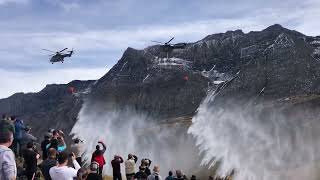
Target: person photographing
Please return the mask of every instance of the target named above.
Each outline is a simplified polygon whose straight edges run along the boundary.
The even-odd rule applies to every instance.
[[[78,138],[74,139],[73,144],[71,144],[71,148],[70,146],[72,153],[73,151],[76,157],[76,159],[80,166],[82,166],[82,161],[83,145],[83,140],[82,140]]]
[[[121,166],[119,165],[122,165],[120,164],[124,162],[122,157],[118,155],[114,155],[114,159],[111,162],[111,163],[113,170],[113,180],[122,180],[121,170]]]
[[[137,156],[136,156],[132,154],[128,154],[128,158],[125,162],[125,171],[127,180],[132,180],[134,178],[135,172],[135,166],[138,159]]]
[[[64,140],[64,133],[60,130],[54,130],[52,134],[53,134],[53,138],[52,136],[50,143],[47,145],[46,149],[47,147],[47,149],[52,148],[56,149],[59,153],[65,150],[66,148],[66,144]]]
[[[58,165],[51,168],[50,167],[49,173],[52,180],[73,180],[73,178],[77,177],[77,171],[81,168],[77,161],[75,156],[73,152],[71,155],[70,155],[63,151],[64,152],[59,153],[58,160]],[[67,166],[69,158],[69,156],[72,161],[74,168],[70,167]]]
[[[103,169],[103,165],[104,166],[106,162],[104,156],[103,156],[106,150],[106,146],[102,141],[98,141],[98,145],[96,145],[96,149],[93,153],[92,155],[91,162],[97,162],[99,165],[99,174],[102,174]],[[102,148],[99,146],[102,145]]]

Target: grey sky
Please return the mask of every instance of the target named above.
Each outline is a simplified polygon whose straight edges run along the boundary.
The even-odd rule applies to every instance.
[[[5,87],[0,89],[0,97],[6,97],[16,92],[33,92],[38,91],[48,83],[65,83],[73,79],[94,79],[102,76],[114,65],[128,46],[139,49],[152,45],[151,40],[165,41],[168,37],[175,36],[175,42],[190,42],[198,40],[209,34],[224,32],[228,30],[242,29],[246,32],[253,30],[261,30],[273,24],[278,23],[288,28],[297,30],[308,35],[319,35],[320,0],[309,0],[303,1],[299,0],[281,1],[271,0],[267,1],[257,0],[227,0],[223,1],[211,0],[160,0],[156,1],[146,0],[34,0],[0,0],[0,73],[6,75],[0,77],[1,84]],[[77,52],[71,59],[63,64],[52,64],[48,63],[49,57],[46,51],[41,51],[42,48],[57,50],[65,47],[74,48]]]

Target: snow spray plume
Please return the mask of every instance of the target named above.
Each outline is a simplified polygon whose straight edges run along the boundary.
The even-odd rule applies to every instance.
[[[251,105],[244,108],[243,104],[233,102],[235,106],[222,108],[222,106],[212,105],[211,99],[206,99],[203,104],[199,107],[197,115],[192,119],[193,123],[188,131],[191,134],[196,138],[196,143],[200,150],[204,155],[201,163],[211,165],[217,159],[222,161],[221,165],[218,172],[223,175],[229,173],[232,169],[236,169],[236,174],[235,179],[242,180],[259,180],[305,179],[314,180],[320,177],[318,172],[320,161],[320,148],[318,140],[320,136],[320,122],[315,120],[308,122],[305,116],[306,111],[296,112],[291,116],[279,109],[264,105]],[[207,97],[212,99],[212,96]]]
[[[193,173],[199,169],[200,159],[198,156],[198,151],[194,144],[194,140],[193,137],[187,134],[187,125],[176,126],[175,124],[165,125],[156,124],[154,120],[142,114],[132,110],[130,108],[116,109],[113,108],[103,109],[101,105],[88,103],[84,105],[79,114],[79,119],[73,128],[71,133],[76,137],[84,140],[85,144],[85,158],[90,161],[91,155],[98,141],[101,140],[105,142],[107,146],[107,150],[105,154],[106,161],[110,162],[114,155],[119,155],[125,159],[129,153],[137,155],[139,159],[137,164],[140,165],[140,160],[143,158],[148,158],[152,160],[152,164],[160,165],[162,175],[165,176],[169,170],[183,169],[184,172]],[[111,174],[112,170],[109,163],[106,164],[104,173]]]

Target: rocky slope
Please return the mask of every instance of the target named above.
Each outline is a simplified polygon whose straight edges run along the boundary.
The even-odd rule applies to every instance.
[[[19,118],[24,119],[25,123],[32,127],[32,132],[38,137],[42,138],[44,132],[45,132],[50,128],[57,128],[69,132],[76,120],[79,111],[82,105],[83,101],[80,95],[81,94],[85,93],[86,89],[95,81],[73,81],[67,84],[57,84],[47,85],[44,89],[37,93],[17,93],[7,98],[0,100],[0,112],[5,113],[9,115],[15,115]]]
[[[194,115],[201,102],[207,96],[207,92],[218,89],[217,102],[222,102],[228,105],[233,103],[225,99],[230,99],[239,101],[253,99],[258,96],[269,100],[274,100],[298,97],[305,97],[303,102],[310,102],[308,97],[317,97],[320,89],[319,82],[320,38],[307,36],[298,32],[284,28],[279,25],[273,25],[261,31],[245,33],[239,30],[210,35],[197,42],[187,44],[186,49],[176,50],[169,54],[169,60],[166,54],[160,51],[159,46],[153,46],[140,50],[128,48],[115,66],[104,76],[95,82],[70,82],[76,83],[77,89],[86,90],[90,85],[91,91],[87,97],[88,102],[98,102],[106,108],[122,107],[129,107],[146,113],[159,119],[174,118]],[[16,94],[8,98],[0,100],[0,112],[19,115],[28,120],[39,134],[47,128],[52,127],[65,128],[68,132],[74,123],[83,101],[82,97],[70,95],[65,90],[69,85],[50,85],[38,93],[28,94]],[[315,102],[315,98],[310,99]]]

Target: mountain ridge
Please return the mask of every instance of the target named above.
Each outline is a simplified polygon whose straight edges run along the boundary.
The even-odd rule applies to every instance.
[[[140,50],[127,48],[120,59],[103,77],[95,81],[75,81],[62,85],[49,85],[38,93],[24,94],[17,94],[0,100],[0,112],[19,115],[34,127],[36,135],[41,135],[48,128],[61,128],[69,133],[75,121],[84,101],[93,103],[98,102],[103,106],[110,107],[122,107],[127,106],[148,114],[159,120],[164,119],[195,115],[198,107],[210,91],[220,91],[216,102],[223,102],[230,97],[238,98],[246,100],[252,96],[260,95],[263,88],[267,85],[263,92],[266,99],[267,95],[277,94],[273,99],[284,98],[303,95],[305,91],[298,91],[303,84],[309,85],[312,80],[309,94],[318,94],[319,90],[317,77],[320,73],[317,69],[320,58],[320,48],[319,37],[307,36],[296,31],[287,29],[280,25],[276,24],[261,31],[252,31],[244,34],[241,30],[230,31],[209,35],[194,43],[188,43],[185,49],[175,50],[169,54],[169,59],[166,59],[167,54],[160,51],[159,46],[150,46]],[[75,86],[79,93],[72,94],[68,93],[68,87]],[[296,71],[298,80],[290,80]],[[270,84],[266,83],[271,78],[276,79]]]

